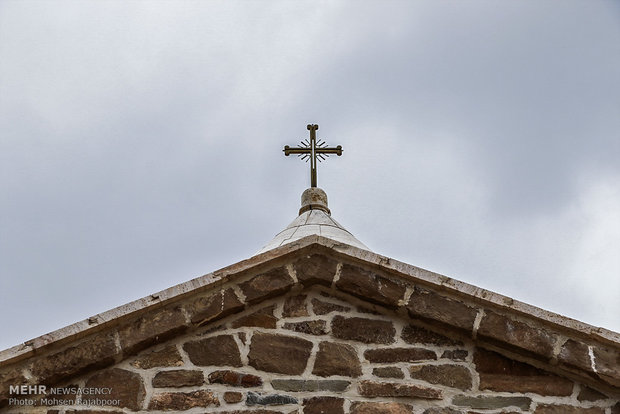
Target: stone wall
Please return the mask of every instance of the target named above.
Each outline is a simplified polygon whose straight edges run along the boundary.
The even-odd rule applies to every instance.
[[[302,264],[295,262],[218,286],[216,290],[161,309],[117,326],[113,333],[100,332],[43,358],[34,358],[4,372],[6,381],[33,383],[32,377],[58,384],[67,394],[48,394],[43,407],[29,408],[10,405],[4,409],[10,413],[39,412],[50,414],[152,412],[289,414],[348,413],[470,414],[474,413],[599,414],[620,414],[620,405],[615,397],[549,371],[544,363],[537,363],[540,354],[558,358],[570,339],[548,346],[546,340],[557,340],[550,335],[544,336],[541,329],[488,310],[484,312],[453,298],[345,263],[339,263],[320,256]],[[512,340],[514,349],[532,357],[528,364],[511,359],[491,350],[503,331],[524,341]],[[74,390],[110,389],[110,395],[72,394]],[[471,334],[471,326],[476,326],[475,338]],[[67,400],[55,405],[53,399]],[[114,404],[100,403],[103,398]]]

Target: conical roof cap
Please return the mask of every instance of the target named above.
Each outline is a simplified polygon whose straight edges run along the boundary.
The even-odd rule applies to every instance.
[[[260,254],[310,235],[318,235],[324,237],[356,247],[366,250],[370,249],[358,240],[348,231],[344,227],[331,217],[331,213],[328,207],[327,196],[324,190],[316,187],[311,187],[304,191],[301,198],[301,207],[299,211],[299,216],[294,220],[256,254]]]

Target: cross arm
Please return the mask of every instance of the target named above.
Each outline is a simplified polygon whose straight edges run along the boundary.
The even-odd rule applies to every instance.
[[[326,154],[336,154],[341,157],[343,151],[342,146],[338,146],[334,148],[332,147],[326,147],[320,148],[322,147],[317,147],[316,150],[317,153]]]
[[[287,145],[288,146],[285,146],[283,151],[285,154],[287,156],[291,154],[307,154],[311,153],[311,149],[309,148],[292,148]]]

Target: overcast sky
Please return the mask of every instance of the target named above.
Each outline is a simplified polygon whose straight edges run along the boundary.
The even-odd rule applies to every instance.
[[[620,332],[620,3],[616,1],[391,1],[274,2],[0,1],[0,345],[3,349],[251,256],[297,216],[301,192],[309,186],[308,164],[282,153],[283,145],[294,145],[308,136],[307,123],[320,124],[317,137],[344,148],[344,156],[331,158],[319,165],[318,183],[328,194],[332,216],[375,252],[595,325]]]

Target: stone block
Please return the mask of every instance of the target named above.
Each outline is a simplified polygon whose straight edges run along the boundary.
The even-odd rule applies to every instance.
[[[412,414],[412,405],[393,402],[352,402],[350,414]]]
[[[369,349],[364,352],[364,356],[370,363],[384,363],[407,362],[412,362],[428,360],[436,360],[437,358],[435,351],[421,348],[379,348],[377,349]]]
[[[186,306],[187,313],[189,314],[192,324],[197,325],[203,325],[217,320],[237,312],[243,310],[244,305],[239,299],[232,288],[218,290],[217,292],[204,295],[194,300],[190,305]]]
[[[182,310],[178,307],[166,309],[160,309],[151,312],[119,328],[119,333],[120,341],[124,356],[132,355],[155,344],[163,342],[186,331],[187,327],[185,317]]]
[[[472,376],[470,371],[466,367],[459,365],[415,365],[411,366],[409,370],[411,378],[423,380],[432,384],[438,384],[463,390],[469,390],[472,386]]]
[[[449,359],[455,361],[464,361],[466,360],[468,355],[468,351],[466,350],[459,349],[455,350],[447,350],[442,353],[441,358],[444,359]]]
[[[256,387],[261,386],[263,382],[261,378],[258,376],[250,374],[246,374],[227,370],[219,370],[213,372],[208,375],[208,379],[210,383],[224,384],[233,386],[244,387]]]
[[[325,320],[313,320],[311,321],[289,322],[284,324],[283,327],[284,329],[291,330],[296,332],[308,334],[313,335],[324,335],[327,333],[326,324]]]
[[[219,400],[212,392],[205,390],[196,390],[198,391],[186,392],[174,392],[158,393],[153,395],[149,404],[149,410],[172,410],[181,411],[188,410],[195,407],[218,407],[220,404]]]
[[[324,315],[328,314],[332,312],[348,312],[352,308],[328,302],[323,301],[316,299],[312,299],[311,303],[312,303],[313,312],[317,315]]]
[[[202,371],[192,370],[171,370],[167,371],[160,371],[153,377],[152,386],[156,388],[163,388],[170,387],[174,388],[178,387],[197,386],[204,384],[204,377]]]
[[[275,394],[263,395],[256,393],[252,392],[248,392],[246,398],[246,403],[248,406],[257,405],[278,405],[297,404],[298,402],[297,398],[291,396],[279,394]]]
[[[271,305],[273,306],[266,307],[255,312],[240,318],[231,323],[232,328],[247,327],[258,327],[270,329],[275,329],[277,320],[273,313],[276,305]]]
[[[404,375],[403,371],[397,367],[381,367],[373,369],[373,375],[382,378],[394,378],[403,379]]]
[[[275,297],[288,291],[294,285],[294,281],[289,274],[285,267],[279,267],[255,276],[245,282],[241,283],[239,286],[245,296],[247,304],[254,304],[269,298]]]
[[[176,346],[173,345],[169,345],[160,350],[153,351],[140,355],[132,362],[132,366],[138,368],[147,369],[155,367],[166,367],[179,366],[183,365],[183,360]]]
[[[145,397],[145,389],[142,378],[139,374],[125,370],[116,368],[112,368],[104,371],[101,371],[90,377],[85,384],[85,388],[110,388],[110,393],[105,395],[105,399],[115,400],[119,400],[119,407],[125,407],[134,410],[140,410]],[[100,395],[84,395],[81,402],[89,402],[94,403],[96,399],[102,399]]]
[[[307,295],[296,295],[286,299],[283,306],[283,317],[300,317],[309,316],[306,304]]]
[[[407,307],[409,314],[412,318],[420,318],[431,322],[435,321],[471,332],[477,313],[477,309],[462,302],[436,292],[422,288],[416,286],[409,300]]]
[[[232,335],[222,335],[184,343],[183,348],[193,364],[200,366],[229,366],[238,367],[242,366],[241,358],[238,347]]]
[[[323,396],[320,396],[311,398],[304,399],[303,404],[303,414],[344,414],[344,399],[335,397]]]
[[[333,336],[340,339],[351,340],[366,343],[370,343],[389,344],[394,342],[395,330],[392,322],[388,321],[379,320],[356,317],[345,317],[338,315],[333,318],[331,328]]]
[[[399,301],[403,299],[406,289],[405,284],[393,276],[381,275],[345,263],[342,267],[340,277],[336,283],[336,287],[344,292],[371,302],[391,308],[397,308],[399,305]]]
[[[326,377],[336,375],[355,377],[360,376],[362,372],[360,362],[356,351],[351,345],[331,342],[320,342],[312,373],[319,376]]]
[[[598,391],[593,389],[583,385],[577,397],[578,401],[596,401],[606,399],[610,397]]]
[[[528,351],[537,358],[546,360],[552,357],[554,345],[558,336],[542,328],[531,326],[527,324],[496,313],[488,310],[481,321],[478,331],[478,337],[486,339],[492,342],[501,344],[503,346],[509,345],[510,347]]]
[[[476,409],[498,409],[508,407],[516,407],[524,410],[528,410],[531,404],[532,400],[527,397],[482,396],[476,396],[458,395],[453,398],[452,403],[457,406],[468,407]]]
[[[424,411],[423,414],[465,414],[463,411],[457,410],[451,408],[445,407],[433,407],[435,408],[430,408]],[[467,414],[476,414],[471,412]],[[504,413],[507,414],[513,414],[511,413]]]
[[[333,279],[335,275],[338,262],[330,258],[320,254],[315,254],[298,259],[293,265],[298,280],[306,287],[316,284],[321,284],[327,286],[331,286]]]
[[[317,392],[321,391],[342,392],[347,389],[351,382],[344,380],[316,380],[294,379],[273,379],[271,382],[272,386],[275,390],[293,392]]]
[[[616,348],[597,346],[593,346],[593,353],[595,365],[599,378],[614,386],[620,387],[620,351]]]
[[[442,346],[462,346],[463,344],[461,341],[453,339],[418,326],[412,325],[406,325],[403,329],[401,336],[404,341],[409,344],[420,344]]]
[[[581,369],[592,372],[591,362],[589,354],[589,350],[586,344],[569,339],[562,345],[558,358],[558,361],[562,364],[571,367]]]
[[[358,389],[359,395],[366,397],[402,397],[411,398],[430,399],[435,400],[442,399],[442,394],[441,390],[429,387],[399,383],[377,382],[367,380],[359,382]]]
[[[566,405],[544,404],[539,404],[533,414],[605,414],[605,409],[598,407],[586,408],[574,406]]]
[[[229,404],[233,404],[236,403],[241,402],[243,398],[243,394],[239,392],[234,392],[226,391],[228,392],[224,392],[223,397],[224,401]]]
[[[480,382],[479,389],[484,390],[489,390],[501,392],[507,392],[534,393],[545,396],[571,396],[573,388],[573,382],[536,368],[530,365],[509,359],[497,353],[477,348],[474,354],[474,363],[479,374]]]
[[[270,372],[294,375],[299,375],[304,371],[312,348],[312,342],[297,337],[275,334],[268,334],[256,332],[252,338],[249,355],[249,365],[259,370]]]
[[[55,353],[33,360],[30,366],[31,373],[38,379],[39,384],[52,385],[61,380],[88,372],[95,369],[104,368],[113,364],[119,353],[116,346],[114,333],[99,333],[91,336],[85,340]]]

